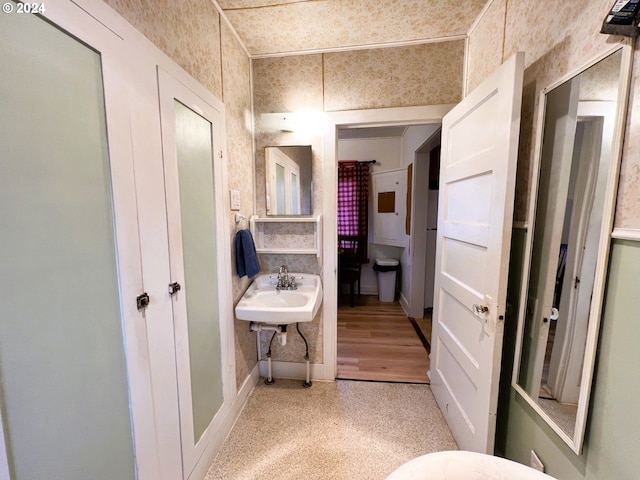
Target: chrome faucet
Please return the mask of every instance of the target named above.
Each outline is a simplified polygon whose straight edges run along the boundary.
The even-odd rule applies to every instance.
[[[294,277],[289,277],[288,270],[287,266],[284,264],[279,267],[278,275],[277,278],[278,280],[276,288],[278,290],[293,290],[298,289]]]

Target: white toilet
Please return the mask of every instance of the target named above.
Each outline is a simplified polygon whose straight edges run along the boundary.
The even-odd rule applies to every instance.
[[[388,476],[386,480],[484,480],[555,480],[550,476],[529,467],[506,459],[489,455],[465,451],[446,451],[428,454],[411,460],[401,466]]]

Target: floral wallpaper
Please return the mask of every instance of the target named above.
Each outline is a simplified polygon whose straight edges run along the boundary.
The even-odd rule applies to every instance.
[[[252,137],[251,90],[251,67],[250,60],[227,25],[223,23],[221,41],[222,58],[223,100],[225,105],[227,146],[228,189],[240,191],[240,213],[248,219],[253,214],[253,187],[254,169]],[[245,321],[234,319],[235,360],[236,364],[236,381],[238,390],[257,362],[256,334],[250,332]],[[234,274],[232,279],[233,293],[233,305],[237,303],[251,282],[246,276],[241,278]],[[235,220],[235,212],[230,212],[229,219],[231,235],[231,259],[235,258],[234,239],[236,229],[247,225],[236,225]],[[235,262],[232,260],[232,269],[235,274]]]
[[[614,225],[618,228],[640,230],[640,54],[637,50],[634,54],[634,61],[629,110],[625,135],[618,193]]]
[[[264,245],[273,248],[294,248],[305,249],[314,248],[315,243],[314,228],[314,224],[310,223],[267,223],[262,225],[264,237]]]
[[[469,27],[487,0],[467,0],[463,2],[453,2],[449,0],[375,0],[349,0],[278,2],[271,1],[221,0],[219,4],[246,44],[252,55],[310,51],[350,46],[359,48],[389,42],[413,41],[428,38],[444,39],[457,35],[465,35]]]
[[[456,103],[461,99],[461,90],[463,70],[464,40],[399,47],[331,53],[324,54],[324,111],[330,111],[423,105],[432,105]]]
[[[602,21],[612,5],[609,0],[592,0],[582,3],[580,9],[570,2],[510,0],[506,3],[506,16],[504,21],[502,62],[518,51],[525,51],[525,72],[516,193],[515,221],[526,221],[530,187],[529,183],[530,167],[535,156],[535,144],[539,99],[541,90],[580,67],[600,54],[619,38],[599,33]],[[640,128],[640,122],[634,85],[631,94],[631,102],[625,137],[615,221],[615,227],[640,229],[640,158],[637,154],[640,149],[640,138],[632,133]],[[496,66],[486,64],[484,59],[495,55],[494,51],[501,42],[498,27],[502,10],[503,0],[495,0],[469,37],[468,86],[472,87],[484,79]],[[638,79],[638,67],[634,71],[634,79]]]
[[[161,50],[170,57],[192,76],[211,91],[217,98],[222,98],[220,27],[220,16],[213,3],[207,0],[197,0],[190,2],[176,2],[168,0],[155,0],[151,2],[144,0],[103,0],[142,33]]]
[[[467,54],[467,76],[465,80],[466,93],[472,91],[485,78],[503,63],[504,26],[505,22],[507,0],[490,0],[481,22],[477,23],[468,37]]]
[[[262,113],[293,112],[303,109],[321,111],[323,98],[322,82],[323,66],[323,56],[319,54],[259,59],[253,59],[254,97],[254,106],[257,121]]]

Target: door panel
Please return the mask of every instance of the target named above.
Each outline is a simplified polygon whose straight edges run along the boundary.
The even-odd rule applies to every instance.
[[[483,284],[482,278],[487,269],[486,260],[486,249],[476,244],[466,243],[453,238],[448,238],[444,240],[443,250],[442,267],[443,273],[453,279],[458,279],[472,291],[477,292],[481,291]]]
[[[456,118],[450,126],[451,131],[461,132],[461,140],[448,145],[447,166],[451,167],[461,162],[468,162],[471,158],[479,156],[484,156],[488,150],[492,150],[495,146],[494,142],[497,132],[494,128],[495,122],[495,113],[501,106],[497,88],[488,92],[480,102],[462,116]],[[473,141],[471,141],[470,132],[474,132],[478,125],[482,125],[485,130],[486,135],[477,135],[473,134]],[[472,97],[473,93],[467,97]]]
[[[469,322],[464,323],[456,320],[469,313],[465,305],[456,298],[447,291],[453,289],[448,289],[443,292],[442,305],[444,311],[450,312],[450,315],[440,321],[440,325],[448,338],[460,340],[458,348],[462,353],[473,364],[477,366],[478,362],[477,359],[481,353],[480,345],[473,341],[482,336],[484,323],[480,318],[474,315],[469,318]]]
[[[185,480],[204,468],[200,463],[210,461],[213,442],[223,420],[222,409],[224,402],[220,302],[219,291],[224,288],[219,281],[219,272],[223,269],[220,253],[220,235],[216,234],[222,224],[217,203],[220,198],[220,168],[216,168],[217,152],[221,152],[221,113],[169,74],[159,69],[159,80],[167,215],[171,282],[177,282],[181,288],[172,295],[178,388],[183,473]]]
[[[0,98],[3,104],[0,113],[0,242],[3,252],[0,256],[0,311],[0,382],[11,479],[132,479],[136,478],[123,333],[123,315],[130,309],[122,303],[123,283],[118,261],[140,267],[133,248],[116,242],[132,232],[126,225],[114,223],[122,204],[116,202],[112,180],[121,159],[109,159],[101,55],[36,15],[0,15]],[[118,201],[136,203],[132,198],[120,195]],[[128,292],[130,302],[135,303],[135,296]]]
[[[469,223],[484,225],[489,223],[491,211],[491,188],[492,178],[491,171],[486,171],[481,173],[474,173],[473,177],[462,178],[456,182],[452,182],[445,187],[448,189],[447,195],[448,201],[445,207],[444,216],[445,220],[450,220],[460,224]],[[472,197],[478,199],[471,206],[466,199]]]
[[[443,118],[438,230],[437,239],[435,291],[433,319],[433,340],[431,379],[433,392],[460,448],[493,454],[499,373],[513,206],[524,56],[517,54]]]
[[[186,300],[192,411],[194,442],[197,443],[222,404],[222,382],[220,348],[220,335],[217,290],[217,262],[215,251],[216,230],[214,196],[212,125],[209,121],[179,102],[175,100],[176,143],[178,170],[180,214],[184,277],[184,293]],[[174,270],[173,279],[180,274]]]

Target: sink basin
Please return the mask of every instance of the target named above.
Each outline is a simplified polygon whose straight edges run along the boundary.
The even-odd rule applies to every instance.
[[[294,277],[297,285],[297,290],[276,290],[277,274],[259,274],[249,287],[235,308],[237,318],[241,320],[280,325],[301,322],[311,322],[316,315],[322,302],[322,287],[319,275],[295,273],[289,273],[289,278]]]

